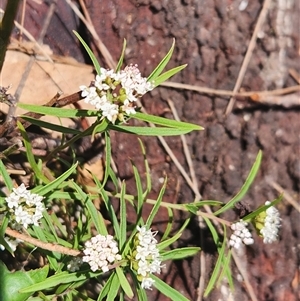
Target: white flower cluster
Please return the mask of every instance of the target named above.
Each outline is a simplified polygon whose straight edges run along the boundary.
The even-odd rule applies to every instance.
[[[241,244],[249,245],[254,243],[254,241],[250,232],[247,228],[248,223],[242,220],[239,220],[241,221],[232,224],[231,227],[231,228],[234,232],[231,234],[229,242],[229,245],[233,247],[234,248],[238,249],[243,245]]]
[[[85,243],[85,248],[83,251],[84,255],[82,259],[83,262],[87,262],[90,266],[92,271],[102,270],[103,272],[107,272],[109,269],[108,265],[112,263],[116,260],[120,260],[123,258],[118,253],[119,251],[117,243],[113,238],[113,236],[109,235],[105,236],[98,234],[97,236],[93,237]]]
[[[279,212],[273,205],[266,210],[266,215],[264,221],[264,225],[262,229],[261,228],[260,233],[263,237],[263,242],[266,243],[271,243],[277,240],[278,236],[278,231],[281,224],[281,219],[279,213]],[[266,204],[264,205],[268,205],[271,203],[268,201],[264,203]]]
[[[151,229],[147,230],[145,226],[141,227],[137,226],[138,233],[136,236],[136,246],[135,259],[137,263],[137,270],[138,278],[141,279],[141,287],[145,289],[150,289],[154,282],[154,280],[148,276],[154,272],[160,274],[161,270],[161,262],[158,248],[157,247],[157,241],[155,238],[157,232],[152,232]]]
[[[42,201],[43,197],[37,194],[32,193],[26,189],[25,185],[21,184],[18,188],[14,188],[12,193],[7,197],[5,199],[7,203],[8,209],[11,214],[11,223],[12,227],[17,228],[21,226],[26,228],[30,225],[34,225],[38,226],[38,222],[43,216],[42,214],[45,209],[45,207]]]
[[[147,82],[146,78],[142,77],[137,65],[129,65],[123,70],[116,72],[102,68],[100,70],[101,74],[96,76],[95,80],[90,87],[85,86],[83,85],[79,87],[82,92],[80,96],[84,97],[84,101],[92,105],[97,109],[101,111],[102,115],[107,118],[110,122],[115,123],[116,120],[124,121],[124,112],[128,115],[135,114],[135,103],[139,97],[143,96],[147,92],[153,89],[154,87],[153,83]]]

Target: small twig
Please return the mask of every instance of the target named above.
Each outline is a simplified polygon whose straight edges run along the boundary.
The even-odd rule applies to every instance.
[[[254,290],[248,278],[248,272],[244,267],[242,262],[240,258],[236,253],[234,249],[232,249],[232,256],[237,267],[242,276],[248,293],[252,301],[258,301],[258,300],[254,292]]]
[[[44,106],[49,107],[63,107],[76,102],[82,99],[81,94],[81,92],[77,92],[61,99],[57,99],[59,98],[61,94],[57,93],[48,103],[44,104]],[[4,122],[0,127],[0,137],[2,137],[7,131],[11,132],[10,135],[14,136],[13,132],[17,132],[17,128],[16,126],[13,130],[12,127],[9,122]],[[38,119],[45,115],[31,112],[27,112],[24,116],[32,117],[33,118]],[[31,123],[26,121],[21,118],[22,117],[17,117],[17,121],[18,120],[23,124],[24,128],[27,128],[30,124]]]
[[[295,81],[299,84],[300,84],[300,76],[298,72],[294,69],[289,69],[289,73]]]
[[[18,86],[14,96],[18,102],[23,90],[26,81],[29,75],[31,69],[34,63],[35,59],[32,55],[30,59],[27,64],[24,72],[23,73],[22,78]],[[56,3],[57,0],[54,0],[51,4],[47,13],[47,15],[38,39],[38,43],[41,43],[43,40],[49,25],[52,17],[55,11]],[[8,111],[6,119],[9,123],[15,115],[16,110],[16,106],[10,106]]]
[[[19,42],[21,42],[23,37],[23,32],[24,24],[25,16],[26,8],[27,0],[24,0],[22,4],[21,17],[20,25],[23,27],[20,29],[19,36]]]
[[[283,95],[295,92],[300,91],[300,85],[293,86],[269,91],[254,91],[240,92],[234,93],[233,91],[227,90],[222,90],[203,87],[173,82],[165,82],[160,85],[162,86],[188,90],[195,91],[206,94],[225,96],[245,97],[249,97],[254,100],[261,99],[264,97],[269,96]]]
[[[233,96],[230,100],[226,109],[225,114],[226,115],[227,115],[231,112],[235,102],[235,98],[234,97],[237,91],[239,90],[243,80],[254,49],[256,45],[256,41],[258,33],[260,30],[265,20],[270,4],[272,0],[265,0],[261,11],[254,30],[245,56],[242,65],[235,85],[233,91],[234,95]]]
[[[198,184],[198,180],[196,176],[194,168],[189,149],[188,148],[186,140],[185,135],[181,135],[181,138],[183,146],[185,157],[187,161],[189,168],[194,189],[197,193],[195,196],[195,201],[199,201],[202,197],[199,190]],[[204,286],[205,264],[202,263],[205,262],[203,251],[201,252],[200,259],[200,274],[197,301],[201,301],[204,290]],[[204,205],[204,208],[211,217],[209,217],[217,227],[220,233],[222,233],[222,228],[220,227],[219,220],[214,218],[215,217],[211,209],[208,205]],[[168,103],[174,116],[175,120],[180,121],[176,108],[173,102],[168,98]],[[208,217],[200,211],[197,212],[199,224],[203,221],[203,217]],[[200,237],[201,242],[203,242],[203,234]],[[226,221],[227,227],[231,224]]]
[[[202,297],[204,292],[205,280],[205,276],[207,276],[206,272],[206,268],[205,253],[202,251],[200,251],[200,274],[198,288],[197,294],[198,293],[197,301],[202,301]]]
[[[113,59],[108,50],[98,35],[92,23],[88,22],[88,21],[82,14],[74,3],[69,0],[65,0],[69,5],[74,12],[81,20],[85,25],[91,34],[94,40],[96,46],[99,50],[100,52],[103,56],[107,64],[110,69],[114,69],[116,65],[116,64]]]
[[[82,253],[80,251],[61,246],[56,244],[43,242],[39,240],[25,234],[19,232],[8,227],[7,227],[5,231],[6,234],[10,236],[28,243],[45,250],[56,252],[72,256],[78,256]]]
[[[268,183],[270,185],[277,191],[280,193],[282,193],[284,198],[299,212],[300,212],[300,207],[299,203],[297,203],[294,199],[285,189],[268,177],[266,180]]]
[[[22,170],[12,169],[6,169],[6,170],[9,174],[18,175],[26,175],[26,171]]]
[[[198,182],[190,153],[187,143],[185,135],[180,135],[184,151],[185,156],[189,169],[191,177],[192,182],[194,187],[194,189],[197,193],[195,195],[195,201],[199,201],[202,198],[200,193],[199,191]],[[167,99],[168,104],[170,108],[175,119],[175,120],[180,121],[177,111],[172,100],[171,99]]]

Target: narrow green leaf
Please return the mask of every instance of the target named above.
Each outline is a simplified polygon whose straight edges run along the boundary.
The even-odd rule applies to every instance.
[[[205,220],[205,221],[213,237],[214,242],[216,246],[218,246],[220,241],[219,238],[218,233],[216,229],[212,223],[211,220],[205,217],[202,218]]]
[[[142,187],[141,179],[138,171],[136,167],[132,161],[132,164],[134,175],[137,191],[137,215],[139,215],[141,213],[142,207],[144,203],[144,197]]]
[[[58,239],[59,240],[54,226],[53,225],[52,219],[51,218],[46,209],[45,211],[44,209],[43,214],[44,220],[47,222],[48,226],[48,232],[51,232],[52,234],[55,238],[55,242],[58,243]]]
[[[123,271],[120,267],[116,267],[116,273],[118,277],[120,283],[123,290],[129,299],[132,299],[134,295],[133,291],[132,290],[131,286],[128,281]]]
[[[171,299],[169,300],[184,301],[190,301],[186,297],[181,294],[176,290],[171,287],[159,278],[151,274],[151,277],[154,281],[155,279],[154,285],[161,293],[169,298]]]
[[[98,75],[102,74],[101,73],[101,67],[92,51],[82,38],[77,32],[73,30],[73,32],[75,35],[79,40],[84,47],[88,54],[91,59],[91,60]]]
[[[66,230],[65,225],[62,225],[61,221],[59,219],[56,215],[55,212],[52,212],[51,214],[51,218],[53,222],[53,225],[56,226],[61,233],[66,239],[68,235],[68,234]]]
[[[2,175],[3,179],[5,185],[8,190],[9,191],[11,192],[13,188],[13,183],[7,171],[5,166],[2,161],[1,159],[0,161],[0,174]]]
[[[42,196],[43,196],[50,192],[51,191],[53,191],[60,186],[61,183],[63,182],[76,170],[78,163],[75,163],[70,169],[65,172],[53,181],[44,186],[42,186],[32,189],[32,192],[36,193]]]
[[[173,41],[172,45],[170,49],[166,55],[158,65],[149,76],[148,75],[147,81],[152,82],[150,81],[155,81],[155,80],[162,72],[170,60],[172,56],[173,51],[175,46],[175,39],[173,39]]]
[[[219,206],[223,205],[223,202],[211,200],[203,200],[203,201],[188,203],[190,204],[185,204],[185,208],[189,211],[194,214],[197,214],[198,209],[206,205],[211,206]]]
[[[185,129],[190,131],[195,130],[203,130],[204,128],[198,125],[174,120],[161,117],[142,113],[141,112],[137,112],[133,115],[132,116],[133,118],[158,125],[180,129]]]
[[[87,279],[95,277],[102,274],[101,272],[97,273],[90,273],[88,272],[83,274],[75,273],[69,273],[65,271],[63,271],[47,278],[47,279],[39,283],[32,285],[21,290],[19,291],[22,293],[34,292],[52,288],[64,283],[69,283],[86,280]]]
[[[144,288],[140,288],[142,287],[138,284],[136,284],[136,289],[137,293],[138,301],[148,301],[148,299],[146,291]]]
[[[99,295],[97,301],[101,301],[102,300],[106,297],[109,292],[110,288],[114,275],[114,274],[115,273],[111,274],[109,278],[105,283],[102,289],[101,290]]]
[[[152,185],[151,180],[151,174],[149,165],[146,154],[145,148],[142,141],[138,138],[143,156],[145,168],[146,178],[146,183],[147,185],[145,193],[145,198],[147,195],[151,190]]]
[[[100,186],[99,187],[100,190],[105,186],[108,179],[110,173],[109,172],[111,168],[110,166],[111,164],[111,144],[109,132],[105,131],[105,165],[104,178],[102,182],[102,185]],[[97,181],[96,178],[95,181]]]
[[[161,251],[165,249],[173,243],[178,240],[187,226],[190,220],[190,218],[187,218],[184,223],[177,233],[170,238],[160,242],[157,246],[160,252]]]
[[[186,64],[179,66],[167,71],[159,76],[154,80],[154,83],[155,87],[159,86],[159,85],[167,80],[182,70],[188,65]]]
[[[119,249],[121,249],[122,250],[124,245],[126,241],[127,227],[127,220],[126,205],[125,194],[126,190],[126,186],[125,182],[123,182],[121,187],[120,204],[120,237],[118,237],[119,243]]]
[[[189,129],[165,128],[167,127],[154,127],[156,128],[150,127],[145,127],[131,126],[113,125],[109,125],[109,129],[125,133],[138,135],[143,136],[176,136],[186,134],[190,132],[192,131]]]
[[[9,245],[4,238],[6,229],[8,225],[9,221],[8,217],[5,214],[3,218],[2,216],[2,220],[0,226],[0,244],[4,246],[7,251],[13,256],[14,256],[14,253]]]
[[[224,281],[224,277],[226,277],[229,285],[232,291],[233,289],[234,291],[234,285],[231,273],[230,263],[231,261],[231,251],[230,249],[226,255],[224,253],[223,264],[223,268],[220,274],[219,279],[217,283],[217,285],[219,285]]]
[[[104,118],[100,123],[95,126],[92,132],[92,138],[94,138],[94,137],[97,133],[101,133],[106,132],[106,128],[107,129],[109,125],[109,120],[108,122],[107,118]]]
[[[119,185],[118,179],[115,173],[110,166],[109,171],[108,173],[110,178],[114,185],[116,193],[118,191]]]
[[[212,274],[206,288],[204,293],[204,297],[207,297],[214,287],[220,274],[222,267],[222,263],[223,263],[226,245],[226,239],[224,239],[222,245],[221,249],[219,249],[219,255],[216,263]],[[224,237],[226,237],[226,228],[224,225]]]
[[[247,178],[245,182],[240,190],[235,197],[234,197],[224,206],[220,209],[218,210],[213,214],[218,215],[224,212],[229,209],[234,207],[235,203],[236,203],[241,199],[242,199],[249,189],[255,178],[259,169],[261,162],[262,157],[262,153],[260,150],[259,152]]]
[[[55,257],[57,255],[61,256],[60,255],[60,254],[55,253],[57,252],[52,252],[51,256],[49,255],[47,255],[47,258],[49,262],[51,268],[55,270],[59,269],[58,268],[58,263]],[[41,228],[37,226],[32,226],[33,231],[38,239],[44,242],[48,242],[48,241]]]
[[[173,211],[171,208],[167,207],[168,213],[168,222],[166,228],[162,237],[161,240],[162,241],[166,240],[170,235],[170,233],[171,231],[174,218]]]
[[[108,234],[106,226],[103,218],[100,212],[96,209],[94,204],[87,194],[75,183],[71,182],[75,190],[79,193],[81,197],[80,198],[83,204],[87,209],[95,226],[98,233],[102,235],[106,235]]]
[[[40,180],[47,184],[51,181],[50,180],[44,176],[44,175],[38,167],[38,166],[35,160],[34,156],[32,152],[32,148],[27,134],[22,124],[18,121],[17,124],[23,138],[25,149],[26,147],[26,155],[29,163],[36,177]]]
[[[62,126],[46,122],[41,120],[26,116],[21,116],[22,118],[23,119],[31,123],[40,127],[48,129],[54,131],[66,134],[78,134],[82,132],[80,131],[75,129],[69,128]]]
[[[160,207],[160,205],[162,201],[163,196],[165,191],[167,182],[167,178],[165,178],[164,183],[161,189],[156,202],[151,211],[147,219],[146,224],[149,227],[149,229],[152,224],[153,220],[157,213]]]
[[[121,55],[116,68],[116,72],[119,72],[122,66],[124,58],[126,47],[126,39],[124,39],[123,44],[123,46],[122,50]]]
[[[179,248],[163,252],[161,255],[162,261],[169,260],[176,260],[183,259],[188,257],[193,256],[198,253],[201,249],[202,248],[196,247],[186,247],[182,248]]]
[[[117,274],[114,272],[113,271],[112,278],[112,279],[109,291],[107,297],[107,301],[115,301],[116,296],[117,297],[120,287],[120,283]]]
[[[118,219],[114,208],[105,190],[101,188],[99,188],[100,192],[111,220],[115,232],[115,236],[118,237],[120,237],[120,227]],[[96,181],[97,187],[100,183],[99,182],[97,183]]]
[[[277,205],[278,203],[282,201],[283,197],[283,194],[280,195],[280,196],[271,202],[270,203],[269,205],[264,205],[260,207],[243,218],[244,221],[249,221],[254,218],[259,214],[264,211],[265,211],[270,207]]]
[[[99,111],[93,110],[86,110],[68,109],[64,108],[50,107],[35,105],[30,104],[18,103],[18,105],[17,106],[21,108],[29,111],[32,112],[45,115],[58,117],[63,118],[70,118],[89,117],[95,117],[99,116]]]

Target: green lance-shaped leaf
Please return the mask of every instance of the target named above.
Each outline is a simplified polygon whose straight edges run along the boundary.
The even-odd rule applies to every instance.
[[[66,271],[64,271],[53,275],[38,283],[33,284],[20,290],[21,293],[25,293],[32,292],[41,291],[45,289],[49,289],[65,283],[69,283],[86,280],[92,278],[96,277],[102,274],[102,272],[93,273],[91,272],[87,272],[80,274],[76,272],[77,273],[70,273]]]
[[[31,112],[45,115],[49,116],[53,116],[61,118],[70,118],[89,117],[94,117],[101,116],[101,114],[96,110],[86,110],[70,109],[64,108],[50,107],[35,105],[30,104],[18,103],[18,105],[17,106],[23,109],[27,110]]]
[[[116,273],[118,277],[120,283],[123,290],[130,300],[131,299],[132,299],[134,295],[131,287],[123,271],[120,267],[116,267]]]
[[[161,117],[148,114],[140,113],[141,112],[136,112],[136,114],[130,116],[132,117],[139,120],[151,123],[162,126],[180,129],[185,129],[190,131],[197,130],[203,130],[204,128],[198,125],[190,123],[179,121],[174,120]]]
[[[225,239],[224,238],[221,248],[218,249],[219,255],[217,261],[212,274],[210,278],[209,282],[204,293],[205,298],[211,292],[215,285],[218,279],[222,269],[223,263],[224,265],[225,252],[226,244],[227,240]],[[226,229],[224,225],[224,237],[226,237]]]
[[[174,50],[175,44],[175,39],[173,39],[173,42],[171,47],[169,51],[166,55],[158,65],[148,77],[147,80],[148,81],[150,82],[155,81],[155,80],[162,72],[170,60],[172,56]]]
[[[160,85],[160,84],[164,82],[170,78],[174,75],[178,73],[182,70],[187,66],[187,64],[183,64],[185,65],[178,66],[174,68],[169,70],[157,77],[154,81],[155,88],[156,87]]]
[[[100,65],[95,56],[90,48],[85,42],[79,34],[75,31],[73,31],[73,32],[79,40],[84,47],[88,54],[91,59],[95,69],[98,75],[102,74],[101,73]]]
[[[122,50],[121,55],[116,68],[116,72],[119,72],[122,66],[124,58],[126,47],[126,39],[124,39],[123,46]]]
[[[22,124],[18,121],[17,124],[20,130],[21,134],[23,138],[24,144],[26,149],[26,153],[28,161],[36,177],[45,183],[49,183],[51,181],[46,177],[45,177],[43,173],[40,169],[38,165],[35,160],[34,156],[32,152],[32,148],[27,134]]]
[[[186,134],[190,132],[190,130],[186,129],[178,129],[174,128],[158,127],[155,128],[151,127],[143,127],[131,126],[127,126],[109,125],[109,129],[114,130],[121,132],[143,136],[176,136]]]
[[[3,178],[4,183],[6,187],[9,191],[12,191],[13,187],[13,183],[7,171],[5,166],[2,161],[1,159],[0,162],[0,174]]]
[[[172,300],[181,301],[189,301],[189,299],[188,299],[179,292],[170,286],[159,278],[153,275],[151,275],[151,277],[154,281],[155,279],[154,285],[160,292]]]
[[[213,214],[218,215],[224,212],[229,209],[234,207],[234,206],[238,201],[242,199],[249,189],[255,178],[259,169],[261,163],[262,157],[262,153],[260,150],[253,165],[251,169],[245,182],[240,190],[237,194],[237,195],[232,198],[227,204]]]
[[[51,191],[53,191],[59,187],[72,173],[76,170],[78,163],[75,163],[74,165],[69,168],[71,169],[69,169],[57,178],[51,182],[44,186],[32,189],[32,193],[33,192],[42,196],[43,196],[50,192]]]
[[[161,254],[161,257],[162,261],[169,260],[176,260],[183,259],[188,257],[193,256],[198,253],[201,249],[202,248],[196,247],[186,247],[182,248],[179,248],[168,251],[165,252]]]

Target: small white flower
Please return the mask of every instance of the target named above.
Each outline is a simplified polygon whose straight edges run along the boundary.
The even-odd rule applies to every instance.
[[[144,226],[141,227],[137,226],[138,233],[136,235],[136,243],[135,256],[134,260],[137,264],[136,271],[137,269],[138,278],[140,278],[142,283],[141,286],[146,289],[151,289],[152,284],[155,283],[153,279],[149,278],[149,275],[153,273],[161,273],[161,263],[159,251],[157,247],[157,241],[155,238],[157,231],[152,232],[151,229],[147,230],[148,229]]]
[[[156,281],[151,278],[147,277],[145,278],[143,278],[141,285],[141,287],[145,289],[149,289],[152,290],[152,286],[155,282]]]
[[[121,106],[121,110],[127,114],[130,115],[130,114],[134,114],[136,113],[135,109],[136,108],[132,106],[128,99],[127,98],[124,102],[123,106]]]
[[[264,225],[262,229],[261,228],[260,233],[263,237],[263,242],[266,243],[270,243],[275,242],[278,238],[278,232],[281,225],[281,220],[279,212],[273,205],[266,210],[266,215],[264,221]],[[268,201],[264,203],[266,204],[264,205],[268,205],[271,203]]]
[[[90,97],[91,95],[95,95],[96,93],[96,88],[94,87],[89,87],[82,85],[79,87],[82,92],[81,95],[83,97]]]
[[[101,74],[100,76],[98,75],[96,75],[95,82],[95,87],[101,91],[104,90],[109,90],[110,88],[110,86],[105,83],[104,80],[106,79],[106,75]]]
[[[45,209],[43,202],[42,204],[43,197],[37,194],[32,193],[26,189],[25,185],[22,183],[18,188],[14,188],[12,193],[7,197],[5,199],[11,215],[11,221],[13,226],[15,228],[19,226],[27,227],[32,224],[38,226],[38,222],[43,216],[42,214]],[[17,225],[13,225],[16,221]]]
[[[112,263],[117,260],[121,260],[121,255],[118,254],[119,251],[117,243],[111,235],[104,236],[99,234],[97,236],[93,237],[85,243],[85,248],[83,251],[84,255],[81,261],[89,263],[92,271],[102,270],[105,274],[109,269],[108,264]]]
[[[107,102],[102,106],[101,105],[102,115],[105,117],[110,121],[113,123],[115,123],[116,120],[119,112],[118,109],[118,105]]]
[[[239,249],[243,244],[248,245],[255,243],[250,232],[247,228],[248,227],[245,227],[249,224],[242,220],[240,220],[240,221],[231,225],[231,229],[234,231],[230,237],[229,244],[231,246],[234,248]]]

